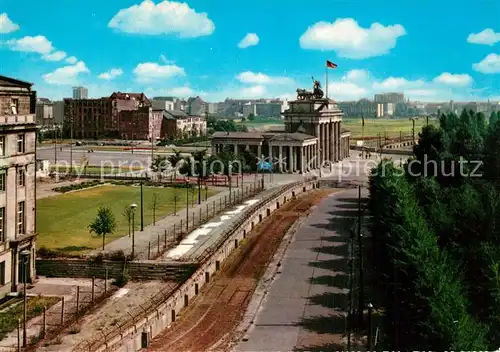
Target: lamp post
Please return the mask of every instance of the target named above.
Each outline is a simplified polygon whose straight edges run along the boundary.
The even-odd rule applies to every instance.
[[[137,206],[138,205],[134,203],[130,205],[130,207],[132,211],[132,250],[131,255],[133,260],[135,253],[135,213]]]
[[[28,250],[24,250],[20,252],[20,254],[22,259],[23,267],[22,265],[23,271],[23,275],[22,275],[24,283],[23,292],[23,347],[27,347],[27,333],[26,329],[27,311],[27,292],[26,294],[27,286],[27,273],[28,259],[31,254],[32,253]]]
[[[320,159],[319,168],[319,177],[321,180],[322,176],[322,170],[323,164],[320,157],[318,156],[319,161]],[[322,149],[320,147],[319,151],[319,155],[323,154],[322,153]]]
[[[228,167],[228,172],[229,188],[229,204],[231,204],[231,200],[232,186],[232,182],[231,178],[233,165],[232,167],[231,163]]]
[[[141,204],[141,231],[144,231],[144,215],[143,198],[143,183],[141,182],[140,186],[140,190],[141,200],[140,198]]]
[[[186,233],[188,233],[189,225],[189,192],[188,181],[186,181]]]

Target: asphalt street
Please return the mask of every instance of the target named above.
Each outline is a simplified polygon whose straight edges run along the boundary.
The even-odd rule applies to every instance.
[[[151,159],[151,153],[142,151],[127,152],[113,151],[95,151],[92,153],[88,153],[88,148],[77,148],[73,148],[72,154],[73,162],[79,164],[84,157],[87,157],[89,161],[89,165],[105,165],[118,167],[121,162],[121,166],[139,166],[148,167]],[[37,149],[37,159],[48,160],[52,165],[57,154],[57,164],[70,163],[71,157],[70,148],[57,149],[57,153],[55,151],[53,147],[46,147]]]

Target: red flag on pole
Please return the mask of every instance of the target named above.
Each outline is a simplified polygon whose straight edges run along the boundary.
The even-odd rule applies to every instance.
[[[329,68],[337,68],[338,66],[338,65],[328,60],[326,62],[326,67]]]

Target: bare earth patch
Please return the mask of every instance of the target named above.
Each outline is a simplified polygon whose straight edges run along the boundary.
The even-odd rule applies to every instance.
[[[53,352],[66,351],[71,351],[79,344],[85,341],[91,341],[97,338],[103,337],[103,332],[112,330],[120,324],[127,320],[131,321],[131,317],[126,313],[131,313],[139,308],[139,305],[147,306],[152,296],[161,291],[166,294],[174,289],[178,283],[159,281],[146,281],[144,282],[129,282],[124,288],[117,291],[113,296],[108,299],[96,310],[81,319],[77,325],[68,329],[57,343],[47,346],[43,346],[37,349],[37,351]]]

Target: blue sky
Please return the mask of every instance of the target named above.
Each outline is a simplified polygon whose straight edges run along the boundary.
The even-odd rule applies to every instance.
[[[329,71],[329,97],[338,100],[350,100],[365,97],[372,98],[374,93],[386,91],[403,91],[413,100],[431,101],[500,99],[500,25],[498,21],[500,0],[477,0],[472,7],[470,1],[444,0],[437,1],[423,0],[317,0],[313,2],[290,0],[190,0],[186,3],[170,1],[112,0],[62,0],[26,1],[0,0],[0,74],[20,78],[34,83],[39,96],[59,99],[71,95],[72,85],[83,85],[89,87],[89,95],[96,97],[109,95],[114,91],[144,91],[148,96],[163,95],[191,96],[197,94],[212,102],[226,98],[293,97],[296,87],[311,87],[311,75],[325,83],[325,59],[337,63],[339,68]]]

